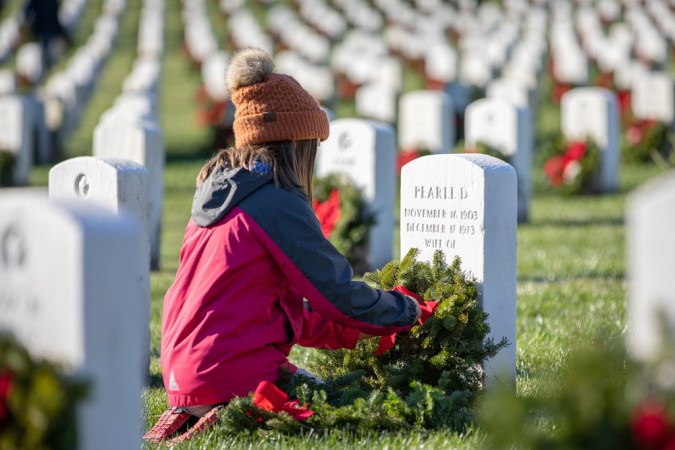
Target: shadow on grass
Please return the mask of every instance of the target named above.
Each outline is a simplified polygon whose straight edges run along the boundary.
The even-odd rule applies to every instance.
[[[163,378],[161,373],[152,373],[149,375],[148,386],[148,387],[157,388],[164,388]]]
[[[529,227],[533,228],[542,227],[561,227],[563,228],[597,226],[624,226],[624,217],[594,217],[596,218],[580,219],[571,218],[573,219],[559,218],[561,219],[549,218],[531,221],[523,224],[524,227]]]
[[[572,282],[586,280],[615,280],[620,281],[624,279],[625,274],[622,270],[621,272],[594,272],[577,274],[555,275],[518,275],[517,280],[519,282],[544,283],[557,283]]]

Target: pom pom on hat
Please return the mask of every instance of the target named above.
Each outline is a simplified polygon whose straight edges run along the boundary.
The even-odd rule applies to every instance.
[[[320,107],[317,101],[290,76],[273,72],[274,65],[270,56],[262,50],[254,48],[246,48],[234,54],[228,67],[226,79],[232,100],[236,108],[233,126],[235,137],[235,143],[237,147],[250,144],[259,144],[273,141],[327,139],[329,134],[329,123],[325,112]]]
[[[232,59],[227,71],[227,75],[226,79],[228,88],[231,92],[243,86],[249,86],[263,81],[264,77],[273,72],[274,64],[270,56],[262,50],[254,48],[246,48],[236,53]]]

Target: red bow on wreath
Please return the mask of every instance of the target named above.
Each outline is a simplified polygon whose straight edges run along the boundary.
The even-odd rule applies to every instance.
[[[629,145],[634,146],[640,144],[643,140],[645,136],[649,131],[657,125],[657,121],[650,119],[640,119],[633,122],[628,129],[626,133],[626,139]]]
[[[405,150],[401,151],[398,155],[396,164],[397,168],[397,173],[399,177],[403,166],[408,163],[416,159],[421,156],[421,152],[415,148],[410,150]]]
[[[334,188],[331,192],[328,199],[324,202],[320,202],[314,198],[313,203],[313,208],[321,226],[322,231],[325,237],[328,239],[341,216],[340,203],[340,196],[338,188]]]
[[[430,317],[434,314],[434,312],[437,307],[439,302],[433,301],[422,301],[418,295],[399,285],[394,287],[392,290],[413,298],[418,302],[421,310],[421,315],[417,322],[421,325]],[[382,336],[375,354],[380,355],[386,352],[394,346],[395,343],[396,333],[386,336]]]
[[[277,413],[282,411],[287,413],[295,419],[299,421],[304,421],[313,415],[314,411],[307,409],[306,405],[300,406],[298,400],[288,401],[288,395],[271,382],[263,381],[259,383],[253,394],[253,402],[258,408]]]
[[[548,178],[551,185],[556,186],[560,186],[565,181],[577,175],[571,171],[573,167],[578,167],[579,160],[581,161],[586,152],[587,146],[585,141],[575,141],[570,143],[567,149],[563,155],[555,156],[545,162],[543,169]]]
[[[4,422],[9,419],[9,410],[8,406],[9,396],[11,392],[12,387],[13,375],[10,371],[6,370],[0,375],[0,425]]]
[[[667,410],[663,404],[650,400],[646,400],[636,408],[634,415],[631,421],[632,434],[635,442],[640,449],[667,450],[675,448],[675,428],[669,420]]]

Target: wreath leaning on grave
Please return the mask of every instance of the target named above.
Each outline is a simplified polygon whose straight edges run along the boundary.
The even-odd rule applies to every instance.
[[[62,374],[57,366],[49,362],[31,357],[24,347],[9,335],[0,335],[0,448],[23,449],[69,449],[76,448],[76,430],[75,405],[86,397],[88,389],[86,383],[68,378]]]
[[[511,155],[506,154],[497,148],[483,141],[479,141],[472,146],[465,147],[465,153],[475,153],[484,154],[495,157],[509,164],[512,164]]]
[[[626,162],[639,163],[644,163],[651,162],[667,164],[673,153],[673,144],[670,130],[666,124],[655,120],[647,119],[634,119],[627,128],[623,141],[622,156]]]
[[[561,135],[552,138],[543,146],[547,156],[543,165],[543,169],[550,187],[557,192],[568,195],[575,195],[592,193],[594,189],[594,182],[600,163],[600,151],[598,146],[592,139],[568,141]]]
[[[317,432],[341,429],[360,432],[369,431],[447,428],[460,431],[472,421],[475,402],[485,380],[482,364],[508,344],[506,337],[497,343],[487,337],[489,330],[487,316],[479,306],[476,284],[462,272],[458,257],[448,266],[441,251],[437,251],[431,263],[417,261],[418,249],[411,249],[402,261],[392,261],[380,270],[364,275],[364,280],[374,287],[389,290],[396,290],[413,295],[416,291],[423,312],[422,319],[407,332],[391,337],[361,340],[353,350],[318,350],[308,369],[325,380],[323,385],[308,377],[284,375],[277,385],[259,387],[254,394],[233,400],[220,413],[220,429],[227,433],[267,431],[297,432],[310,429]]]
[[[375,220],[375,215],[369,212],[361,191],[344,175],[335,173],[324,177],[315,177],[313,184],[313,208],[320,223],[324,235],[349,261],[354,266],[363,265],[368,233]]]

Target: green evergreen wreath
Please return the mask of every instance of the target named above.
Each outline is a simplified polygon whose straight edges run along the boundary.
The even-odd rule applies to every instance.
[[[590,194],[597,190],[597,179],[601,156],[599,147],[591,138],[583,141],[568,141],[561,133],[547,138],[542,146],[543,170],[547,178],[549,190],[565,195],[573,195]],[[585,145],[585,151],[580,159],[575,158],[574,146]],[[567,165],[571,162],[575,167],[574,171],[567,171]]]
[[[497,148],[483,141],[479,141],[473,146],[464,150],[469,153],[476,153],[489,155],[499,159],[509,164],[512,164],[512,160],[511,155],[506,154]]]
[[[49,362],[31,357],[24,347],[9,335],[0,335],[0,448],[33,450],[48,449],[61,449],[66,450],[76,448],[76,425],[75,408],[77,403],[86,397],[88,389],[84,382],[74,380],[62,375],[57,366]]]
[[[327,201],[332,191],[337,188],[339,195],[340,216],[328,238],[338,251],[344,255],[357,272],[362,272],[361,268],[365,262],[365,253],[367,246],[368,231],[375,222],[375,214],[368,211],[361,191],[343,174],[334,173],[324,177],[315,177],[313,184],[313,197],[320,202]]]
[[[489,329],[486,315],[479,306],[476,284],[461,271],[459,258],[448,266],[441,251],[436,252],[432,263],[417,261],[418,249],[411,249],[402,261],[392,261],[379,271],[364,274],[364,279],[375,288],[390,289],[399,284],[420,295],[421,300],[434,300],[439,302],[434,314],[421,325],[414,325],[409,332],[398,335],[395,346],[385,353],[377,356],[378,339],[360,340],[354,350],[320,350],[308,369],[324,379],[325,384],[317,384],[309,377],[284,375],[277,385],[316,413],[301,423],[284,412],[277,414],[256,407],[251,396],[233,399],[222,411],[219,427],[228,433],[267,431],[298,432],[302,430],[326,431],[337,428],[353,431],[365,431],[446,428],[460,430],[473,420],[475,402],[485,380],[482,364],[508,344],[505,337],[498,344],[488,337]]]
[[[673,142],[672,133],[667,125],[661,122],[650,120],[634,120],[622,136],[622,156],[624,161],[630,163],[647,163],[649,162],[670,164],[669,160],[673,154]]]

